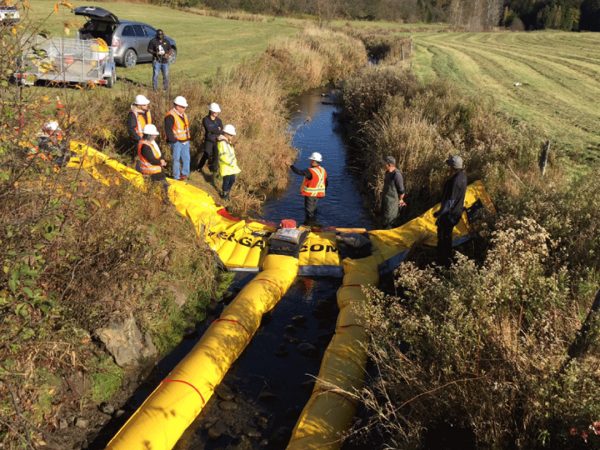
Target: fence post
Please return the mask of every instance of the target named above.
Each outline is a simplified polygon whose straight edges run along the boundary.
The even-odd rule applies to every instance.
[[[539,166],[541,173],[542,176],[546,175],[545,174],[546,169],[548,161],[550,149],[550,142],[551,141],[547,140],[544,145],[540,156],[539,162]]]

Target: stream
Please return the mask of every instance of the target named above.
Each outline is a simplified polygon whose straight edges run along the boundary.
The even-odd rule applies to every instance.
[[[188,429],[175,447],[179,450],[244,449],[285,449],[300,413],[310,396],[323,354],[334,332],[337,313],[336,293],[342,279],[298,277],[277,306],[263,318],[261,326],[245,350],[226,375],[223,381],[196,420]],[[298,155],[295,165],[301,169],[308,168],[308,156],[316,150],[323,155],[323,165],[328,172],[329,184],[325,198],[319,201],[317,219],[323,226],[374,228],[355,181],[346,163],[346,149],[336,126],[337,109],[328,93],[317,91],[304,94],[295,100],[289,126]],[[238,273],[230,287],[226,300],[213,309],[205,322],[175,349],[158,363],[150,377],[140,386],[128,404],[127,410],[135,410],[151,392],[156,385],[193,347],[212,321],[217,318],[224,307],[254,275]],[[263,208],[263,218],[276,223],[285,218],[295,219],[300,224],[304,218],[304,200],[299,193],[302,177],[291,173],[289,186],[282,194],[268,201]],[[114,434],[109,426],[104,432]],[[114,423],[114,432],[118,431],[118,424]]]
[[[297,279],[273,311],[264,318],[261,327],[244,352],[225,377],[222,384],[196,421],[186,432],[176,448],[193,450],[227,448],[250,449],[258,448],[285,449],[300,412],[310,397],[315,377],[318,373],[323,354],[334,332],[337,313],[336,292],[341,280],[336,278],[314,278],[302,277]],[[329,184],[325,198],[319,201],[317,220],[324,226],[357,227],[373,228],[372,222],[353,177],[346,164],[346,150],[341,136],[336,129],[336,109],[327,93],[311,92],[298,98],[290,122],[290,130],[293,134],[293,145],[298,151],[296,167],[308,168],[308,156],[316,150],[323,155],[323,165],[328,172]],[[299,193],[302,177],[291,174],[289,187],[280,196],[267,202],[263,209],[265,218],[276,223],[285,218],[292,218],[301,223],[304,217],[304,201]],[[238,290],[253,276],[238,276],[231,289]]]

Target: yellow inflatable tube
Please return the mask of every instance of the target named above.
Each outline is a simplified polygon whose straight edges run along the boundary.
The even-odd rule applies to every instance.
[[[298,270],[298,260],[292,257],[277,255],[267,255],[264,260],[263,270],[243,289],[204,334],[192,350],[171,372],[146,400],[109,443],[107,448],[115,450],[159,450],[172,449],[183,433],[199,414],[230,367],[244,349],[258,328],[263,314],[272,309],[286,292],[295,278]]]
[[[355,260],[347,259],[343,261],[345,274],[343,282],[337,293],[339,311],[335,334],[326,350],[312,395],[304,408],[294,429],[287,449],[292,450],[321,449],[336,449],[340,447],[340,433],[348,428],[356,410],[356,406],[351,394],[364,383],[364,370],[366,363],[366,333],[360,316],[356,310],[356,306],[368,300],[360,285],[376,285],[378,281],[378,258],[374,256],[364,258]]]

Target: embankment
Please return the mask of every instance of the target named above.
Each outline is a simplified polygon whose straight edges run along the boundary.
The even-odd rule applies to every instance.
[[[220,296],[219,279],[211,254],[195,239],[192,227],[167,207],[125,186],[101,187],[83,173],[64,169],[57,173],[44,161],[25,158],[22,148],[29,141],[33,142],[40,124],[54,117],[51,100],[32,90],[21,97],[11,87],[10,96],[2,96],[2,116],[6,131],[0,138],[1,239],[4,256],[0,281],[1,333],[5,338],[0,350],[0,441],[9,448],[48,445],[55,448],[82,447],[87,435],[116,413],[114,406],[131,391],[138,377],[140,355],[151,361],[166,353],[179,341],[187,328],[202,319],[208,300]],[[288,163],[294,158],[287,133],[286,102],[288,95],[333,81],[366,62],[366,52],[360,42],[341,33],[309,28],[296,38],[272,44],[266,53],[228,73],[217,73],[210,83],[179,82],[173,86],[172,95],[185,95],[191,105],[193,142],[197,148],[202,140],[200,121],[209,102],[218,101],[223,109],[223,121],[237,125],[239,142],[236,148],[242,172],[233,201],[241,204],[237,212],[257,207],[260,198],[287,185]],[[136,93],[145,93],[152,99],[152,112],[159,126],[172,98],[130,86],[114,93],[99,90],[59,93],[66,106],[59,119],[68,137],[83,139],[107,152],[129,158],[124,118]],[[114,347],[133,351],[129,361],[115,349],[112,356],[100,339],[107,335],[118,338]]]

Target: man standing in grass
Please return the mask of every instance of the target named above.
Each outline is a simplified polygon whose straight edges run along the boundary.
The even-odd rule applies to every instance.
[[[152,79],[154,92],[158,90],[158,83],[159,73],[162,73],[164,90],[167,91],[169,86],[169,63],[172,52],[172,48],[169,42],[165,38],[163,30],[159,29],[155,37],[149,41],[148,51],[153,57],[153,75]]]
[[[385,168],[384,183],[382,193],[381,204],[381,208],[383,219],[383,228],[390,229],[397,225],[397,221],[400,209],[407,205],[404,201],[405,191],[404,186],[403,177],[400,171],[396,166],[396,161],[394,157],[390,156],[384,157]]]
[[[450,169],[450,176],[445,182],[443,188],[440,209],[432,214],[436,218],[438,245],[437,244],[439,264],[448,267],[452,261],[452,232],[455,225],[459,222],[463,212],[465,195],[467,186],[467,178],[464,170],[462,157],[455,155],[449,157],[446,162]]]
[[[315,152],[309,156],[310,164],[310,168],[303,170],[298,169],[293,165],[290,166],[291,170],[298,175],[305,176],[299,193],[304,197],[305,211],[305,216],[304,225],[313,226],[317,226],[316,219],[318,198],[324,198],[328,183],[326,170],[321,166],[322,160],[322,154]]]
[[[220,136],[217,144],[218,152],[218,159],[219,171],[222,178],[222,191],[221,195],[224,200],[229,200],[232,187],[235,182],[236,177],[241,171],[238,165],[233,144],[233,139],[236,135],[236,131],[234,125],[228,124],[224,126],[222,135]]]
[[[153,123],[149,109],[150,100],[143,95],[137,95],[131,107],[127,120],[127,125],[129,136],[133,143],[133,159],[135,159],[137,152],[137,144],[142,138],[145,125]]]
[[[216,103],[211,103],[209,106],[209,113],[203,118],[202,123],[205,133],[203,147],[203,154],[199,162],[197,170],[202,173],[204,165],[208,161],[210,170],[214,175],[218,169],[217,144],[217,140],[222,133],[223,129],[223,124],[221,120],[218,116],[221,111],[220,106]]]
[[[164,123],[167,139],[172,151],[172,174],[174,179],[179,180],[185,180],[189,177],[190,171],[190,137],[191,137],[188,117],[185,112],[188,106],[186,99],[181,96],[177,96],[174,100],[173,108],[165,116]]]

